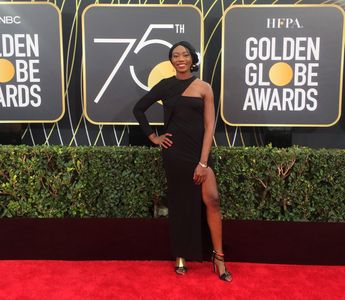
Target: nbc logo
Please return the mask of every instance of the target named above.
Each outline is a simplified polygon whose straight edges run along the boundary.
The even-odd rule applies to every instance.
[[[21,23],[21,19],[20,16],[3,16],[1,17],[0,18],[0,24],[19,24]]]

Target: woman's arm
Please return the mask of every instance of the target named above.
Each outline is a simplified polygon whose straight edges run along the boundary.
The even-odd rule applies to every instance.
[[[156,85],[146,94],[137,102],[133,109],[133,113],[139,124],[144,133],[150,140],[153,144],[164,146],[162,147],[167,148],[172,145],[172,141],[167,137],[172,135],[168,133],[158,136],[157,136],[149,124],[145,112],[149,107],[159,100],[161,100],[163,97],[164,88],[166,81],[163,79]]]
[[[150,136],[154,132],[149,123],[145,114],[145,112],[147,109],[161,98],[161,91],[162,81],[156,85],[137,102],[133,108],[133,113],[141,128],[146,136]]]
[[[200,158],[199,163],[196,168],[194,174],[193,178],[196,184],[200,184],[205,181],[207,172],[206,173],[206,168],[208,165],[208,159],[210,151],[212,146],[215,124],[215,117],[214,98],[212,88],[208,83],[205,83],[205,90],[203,99],[204,103],[204,133],[202,149]]]

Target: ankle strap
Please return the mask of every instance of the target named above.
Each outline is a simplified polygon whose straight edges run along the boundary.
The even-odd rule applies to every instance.
[[[224,257],[224,254],[223,253],[219,253],[214,250],[213,251],[214,254],[219,256]]]

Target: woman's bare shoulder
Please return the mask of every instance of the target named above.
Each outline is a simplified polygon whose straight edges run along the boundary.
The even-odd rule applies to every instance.
[[[205,90],[207,90],[212,89],[211,85],[209,83],[198,78],[196,80],[196,84],[201,88]]]
[[[213,94],[212,87],[209,83],[200,79],[197,79],[196,82],[198,88],[201,92],[203,96],[204,97]]]

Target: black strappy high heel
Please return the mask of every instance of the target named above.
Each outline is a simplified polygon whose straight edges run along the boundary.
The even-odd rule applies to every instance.
[[[232,275],[226,268],[224,264],[225,270],[223,274],[220,274],[219,268],[215,261],[216,260],[224,262],[224,254],[222,253],[217,253],[214,249],[212,255],[211,259],[213,264],[213,269],[215,273],[218,273],[219,277],[221,280],[229,282],[232,281]]]
[[[186,274],[188,269],[187,268],[185,264],[185,259],[180,257],[178,259],[177,257],[175,269],[176,274],[180,275],[184,275]]]

